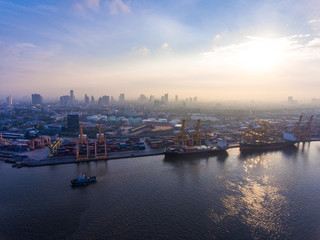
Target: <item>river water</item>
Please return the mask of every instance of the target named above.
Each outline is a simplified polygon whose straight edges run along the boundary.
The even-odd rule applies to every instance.
[[[178,161],[166,161],[163,156],[158,156],[86,163],[15,169],[9,164],[0,161],[0,239],[156,239],[320,239],[320,143],[313,143],[286,150],[247,155],[241,155],[238,149],[230,149],[227,156],[219,156],[204,158],[182,159]],[[80,188],[72,188],[69,181],[82,173],[97,176],[99,182]]]

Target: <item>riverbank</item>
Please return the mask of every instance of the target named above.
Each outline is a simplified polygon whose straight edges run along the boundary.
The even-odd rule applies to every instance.
[[[106,160],[113,160],[127,158],[145,157],[148,156],[162,155],[164,150],[160,149],[151,149],[146,151],[140,150],[142,151],[137,151],[117,152],[109,153],[107,158],[92,158],[80,160],[76,160],[74,156],[60,157],[48,158],[36,160],[37,159],[27,159],[23,161],[23,166],[28,167],[35,167],[52,165],[65,164],[77,163],[84,162],[88,162]],[[0,154],[0,160],[5,161],[9,163],[13,163],[20,160],[15,160],[13,156],[17,154],[10,154],[4,153],[6,154]]]

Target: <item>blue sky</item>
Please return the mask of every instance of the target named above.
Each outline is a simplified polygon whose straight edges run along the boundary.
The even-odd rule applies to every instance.
[[[129,97],[135,98],[141,93],[160,96],[167,92],[171,95],[196,96],[205,100],[221,100],[232,99],[249,100],[253,99],[266,100],[272,95],[274,99],[285,99],[289,94],[301,99],[318,97],[315,89],[319,89],[320,70],[318,70],[320,54],[320,2],[315,0],[305,1],[292,0],[276,1],[231,0],[221,1],[182,0],[171,1],[163,0],[154,1],[126,0],[16,1],[0,1],[0,70],[1,96],[22,96],[37,92],[50,98],[65,94],[71,89],[75,89],[76,97],[83,98],[84,93],[97,96],[104,94],[117,96],[123,92]]]

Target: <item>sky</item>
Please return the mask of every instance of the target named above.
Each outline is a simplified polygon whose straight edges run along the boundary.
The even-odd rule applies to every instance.
[[[82,100],[85,94],[96,96],[109,95],[117,99],[120,93],[125,93],[127,99],[138,98],[139,94],[152,95],[158,98],[167,93],[172,101],[175,94],[181,98],[197,96],[199,100],[210,101],[240,100],[271,101],[286,100],[289,95],[300,101],[309,101],[313,98],[319,98],[320,80],[320,0],[303,1],[299,0],[156,0],[36,0],[30,1],[20,0],[6,1],[0,0],[0,97],[31,97],[31,93],[39,93],[46,99],[69,94],[70,89],[74,90],[76,98]]]

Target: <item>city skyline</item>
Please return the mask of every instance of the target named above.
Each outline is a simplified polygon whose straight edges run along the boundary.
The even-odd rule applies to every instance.
[[[73,89],[80,96],[102,96],[108,93],[116,97],[124,92],[127,99],[136,99],[142,92],[154,96],[161,96],[165,93],[178,97],[200,96],[204,101],[239,100],[280,101],[291,95],[300,100],[308,100],[318,97],[320,70],[318,66],[320,58],[320,2],[310,0],[307,4],[299,1],[230,1],[226,2],[216,1],[160,1],[91,0],[63,1],[37,1],[29,2],[17,1],[0,1],[0,52],[3,57],[0,61],[0,76],[1,87],[0,94],[4,99],[8,96],[28,96],[35,92],[52,99],[66,94],[66,89]]]

